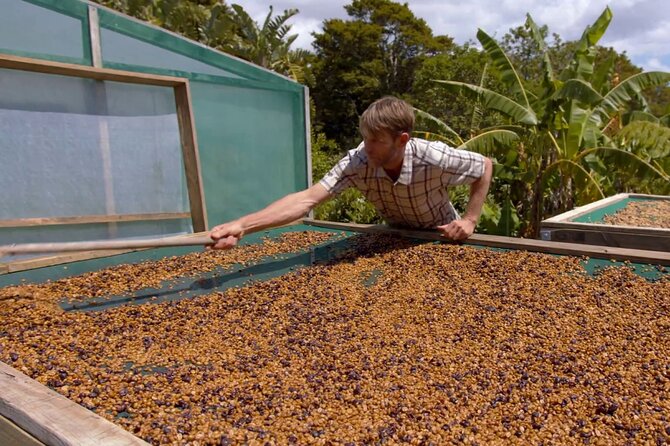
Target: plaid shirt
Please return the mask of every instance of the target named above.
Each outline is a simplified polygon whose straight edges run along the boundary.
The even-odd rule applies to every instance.
[[[432,142],[412,137],[405,148],[404,160],[400,174],[395,184],[382,167],[376,168],[370,165],[362,143],[355,149],[348,152],[324,177],[320,182],[331,195],[337,194],[349,187],[357,187],[377,209],[389,224],[417,228],[433,228],[439,225],[446,224],[459,217],[449,199],[447,187],[454,185],[470,184],[483,176],[485,169],[485,159],[482,155],[464,150],[455,149],[441,142]]]

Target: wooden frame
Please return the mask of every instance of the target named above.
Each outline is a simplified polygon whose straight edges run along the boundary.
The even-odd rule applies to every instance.
[[[190,209],[189,217],[191,218],[194,232],[207,231],[207,217],[194,121],[192,110],[189,81],[183,78],[147,74],[76,65],[50,61],[39,60],[4,54],[0,54],[0,68],[32,72],[69,76],[96,80],[167,87],[172,87],[174,91],[177,116]],[[114,215],[60,217],[59,218],[0,220],[0,227],[13,227],[32,226],[39,224],[117,223],[124,221],[140,221],[139,215]],[[153,214],[141,214],[142,220],[157,220],[181,218],[181,213],[155,213]],[[53,264],[62,263],[55,260]]]
[[[65,225],[111,223],[142,221],[154,221],[184,219],[191,218],[191,213],[185,212],[180,213],[158,213],[136,214],[122,214],[100,215],[65,217],[41,218],[30,218],[6,220],[0,220],[0,228],[10,228],[38,226]]]
[[[658,265],[670,265],[670,252],[662,252],[646,250],[607,247],[529,239],[516,238],[500,236],[479,234],[474,234],[463,243],[465,244],[510,249],[522,250],[552,254],[579,256],[585,256],[610,260],[628,261],[639,263]],[[384,225],[378,225],[343,223],[306,219],[302,223],[312,226],[365,233],[392,234],[424,240],[447,241],[438,231],[401,229],[393,228]]]
[[[101,444],[119,446],[146,446],[147,443],[128,432],[43,385],[4,363],[0,361],[0,386],[3,390],[0,394],[0,440],[5,436],[22,440],[26,444],[69,445],[85,445],[96,446]],[[35,439],[40,441],[29,442]]]
[[[0,361],[0,388],[8,390],[0,393],[0,440],[5,429],[7,435],[21,436],[22,432],[17,432],[18,427],[43,442],[49,444],[76,445],[99,444],[102,435],[106,444],[121,445],[138,445],[146,443],[118,427],[26,376]],[[565,255],[586,256],[658,265],[670,265],[670,253],[553,242],[533,239],[520,239],[508,237],[475,234],[464,243],[471,245],[523,250]],[[445,240],[441,234],[435,231],[397,229],[382,225],[349,224],[305,219],[297,223],[325,228],[366,233],[393,234],[424,240]],[[3,424],[2,417],[12,422]]]
[[[575,243],[657,251],[670,252],[670,229],[658,228],[575,222],[575,219],[629,198],[639,198],[670,201],[670,196],[634,194],[622,193],[586,205],[542,221],[540,233],[542,239],[554,241]]]
[[[43,446],[44,444],[26,432],[10,420],[0,415],[0,444],[18,446]]]

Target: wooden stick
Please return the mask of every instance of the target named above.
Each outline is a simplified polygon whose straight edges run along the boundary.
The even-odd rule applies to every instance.
[[[210,245],[214,243],[209,235],[198,235],[196,236],[182,236],[153,239],[104,240],[96,241],[71,242],[51,243],[35,243],[8,245],[0,246],[0,257],[7,255],[28,254],[54,252],[65,252],[99,250],[132,249],[185,246]]]

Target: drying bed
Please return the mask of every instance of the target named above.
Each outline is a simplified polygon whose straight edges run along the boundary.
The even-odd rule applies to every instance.
[[[613,214],[607,215],[603,217],[603,222],[606,224],[625,226],[648,227],[670,229],[670,200],[640,200],[627,203],[625,207],[618,210]]]
[[[512,444],[619,444],[662,443],[670,440],[670,281],[665,267],[601,263],[594,273],[590,259],[424,242],[387,236],[298,231],[262,243],[224,252],[203,252],[135,265],[125,265],[41,284],[1,288],[0,360],[153,444]],[[251,269],[259,274],[238,274]]]
[[[603,199],[550,218],[541,222],[541,238],[545,240],[645,250],[653,250],[663,252],[670,252],[670,196],[661,196],[623,193]]]

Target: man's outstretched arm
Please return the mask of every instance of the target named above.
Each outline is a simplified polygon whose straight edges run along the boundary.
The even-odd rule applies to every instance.
[[[246,234],[290,223],[304,216],[313,208],[331,196],[323,185],[317,183],[308,189],[288,195],[272,203],[262,210],[242,217],[236,220],[216,226],[212,230],[210,235],[215,244],[210,246],[215,249],[225,249],[232,248]]]
[[[492,162],[489,158],[485,158],[485,166],[484,175],[470,185],[470,195],[465,213],[460,220],[455,220],[446,225],[440,226],[437,229],[441,231],[446,237],[455,240],[465,240],[473,234],[479,218],[491,183],[493,168]]]

